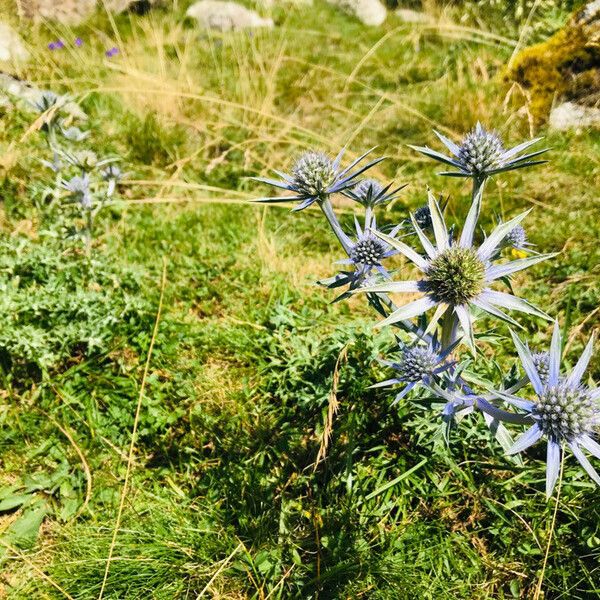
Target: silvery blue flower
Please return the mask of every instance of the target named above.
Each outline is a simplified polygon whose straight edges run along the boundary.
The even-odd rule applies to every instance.
[[[78,142],[83,140],[90,135],[90,131],[85,131],[85,132],[74,126],[66,128],[61,127],[61,132],[64,137],[68,140]]]
[[[356,184],[354,187],[344,192],[346,196],[358,202],[364,206],[372,208],[376,206],[385,204],[390,202],[398,197],[397,193],[407,186],[407,183],[392,190],[392,184],[384,186],[375,179],[365,179]]]
[[[361,167],[357,171],[351,172],[372,150],[364,154],[354,161],[346,169],[339,169],[344,150],[333,160],[321,152],[309,151],[302,154],[293,166],[290,175],[277,171],[273,171],[281,177],[281,181],[263,178],[253,178],[256,180],[293,193],[291,196],[265,198],[257,200],[257,202],[281,202],[298,201],[299,203],[292,211],[298,211],[306,208],[316,202],[323,202],[331,194],[342,192],[351,188],[356,184],[356,178],[369,168],[380,162],[384,159],[379,158],[369,162]]]
[[[102,179],[108,183],[107,190],[107,196],[112,196],[115,190],[117,184],[124,176],[124,174],[120,168],[117,165],[111,164],[101,171]]]
[[[60,97],[52,91],[44,91],[39,98],[33,101],[32,102],[33,107],[41,114],[45,113],[59,104]]]
[[[526,149],[538,142],[541,138],[534,139],[507,150],[496,133],[488,131],[478,122],[475,128],[464,137],[460,144],[456,144],[446,137],[434,130],[436,135],[451,153],[452,157],[445,155],[427,147],[411,146],[410,147],[427,156],[445,164],[455,167],[458,171],[443,172],[442,175],[458,177],[469,177],[482,178],[506,171],[540,164],[547,161],[532,161],[531,159],[547,151],[546,149],[526,154],[522,154]]]
[[[438,202],[430,192],[428,203],[432,219],[432,225],[436,246],[432,243],[411,215],[412,224],[425,252],[425,257],[400,240],[392,239],[377,231],[377,236],[388,243],[416,265],[421,273],[420,279],[409,281],[393,281],[358,290],[362,292],[375,292],[423,294],[420,298],[400,307],[379,323],[379,327],[418,316],[433,308],[437,308],[429,327],[434,326],[447,311],[453,311],[472,346],[473,337],[471,309],[479,309],[515,325],[514,320],[503,312],[501,308],[518,311],[544,318],[550,319],[546,314],[525,300],[508,293],[492,290],[490,286],[496,281],[544,260],[551,258],[553,254],[539,255],[497,264],[492,263],[499,247],[508,233],[525,218],[529,211],[497,226],[478,248],[472,246],[481,199],[480,193],[474,200],[468,214],[461,236],[457,239],[453,239],[447,227]]]
[[[348,296],[348,292],[370,282],[375,283],[374,275],[378,274],[389,280],[390,275],[381,262],[387,258],[398,253],[388,242],[376,236],[376,232],[378,232],[376,218],[372,213],[367,212],[365,219],[365,225],[363,229],[355,216],[356,238],[346,237],[348,258],[340,260],[337,264],[354,266],[352,271],[343,271],[332,278],[319,282],[323,286],[330,288],[337,288],[348,285],[349,289],[335,300],[337,301]],[[394,227],[387,237],[394,240],[401,225]]]
[[[528,240],[527,234],[525,230],[522,225],[517,225],[509,232],[504,241],[504,246],[513,248],[516,250],[527,251],[531,248],[532,244]]]
[[[414,213],[414,218],[416,222],[422,230],[430,230],[432,227],[432,223],[431,212],[428,205],[425,205],[418,208]]]
[[[440,374],[453,366],[454,362],[445,362],[456,346],[457,342],[443,350],[435,338],[431,338],[427,344],[420,344],[406,345],[399,342],[399,347],[400,356],[398,361],[392,361],[382,360],[381,363],[386,365],[397,371],[397,376],[370,386],[373,388],[387,387],[400,384],[405,386],[396,396],[392,406],[398,402],[417,386],[421,385],[428,386]]]
[[[63,181],[62,186],[64,189],[71,193],[73,197],[81,206],[83,208],[88,210],[92,208],[92,200],[90,188],[90,182],[88,174],[86,172],[81,176],[75,176],[68,181]]]
[[[496,391],[496,395],[524,411],[532,419],[533,425],[516,440],[509,453],[514,454],[524,451],[544,436],[547,441],[546,493],[548,497],[552,494],[560,469],[561,453],[565,445],[569,447],[579,462],[592,479],[600,486],[600,477],[585,455],[583,449],[600,459],[600,446],[594,439],[597,435],[597,428],[600,423],[600,388],[590,388],[581,382],[592,355],[594,339],[593,334],[578,362],[568,375],[561,376],[560,371],[562,341],[558,323],[555,322],[549,355],[547,379],[545,383],[529,348],[513,333],[513,339],[523,367],[532,385],[536,395],[536,401],[525,400],[518,397]]]

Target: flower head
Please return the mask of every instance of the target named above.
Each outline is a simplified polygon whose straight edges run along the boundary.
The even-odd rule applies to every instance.
[[[532,355],[532,359],[541,381],[543,385],[547,384],[549,371],[549,353],[544,351],[540,352],[534,353]]]
[[[348,238],[348,258],[338,261],[338,264],[353,266],[353,271],[343,271],[332,278],[319,282],[320,284],[330,288],[336,288],[348,285],[350,289],[335,300],[339,300],[348,296],[349,291],[354,290],[370,282],[374,282],[374,276],[379,275],[389,280],[390,274],[382,264],[383,260],[398,253],[390,244],[376,235],[377,229],[376,217],[370,211],[365,218],[364,230],[355,217],[356,238]],[[387,237],[394,239],[401,226],[396,226]]]
[[[505,239],[505,246],[510,247],[516,250],[524,251],[528,249],[531,245],[528,241],[527,234],[525,230],[522,225],[517,225],[509,232]]]
[[[360,167],[357,171],[351,172],[371,151],[364,154],[353,162],[346,169],[339,169],[344,150],[333,160],[321,152],[312,151],[306,152],[300,156],[293,166],[290,175],[276,171],[275,173],[281,177],[281,181],[277,180],[261,178],[254,178],[256,180],[293,193],[289,196],[263,198],[257,202],[282,202],[297,201],[300,203],[292,210],[299,211],[317,202],[322,202],[327,199],[329,195],[347,190],[356,185],[356,178],[369,168],[380,162],[383,158],[376,159]]]
[[[454,362],[446,362],[447,358],[455,348],[455,344],[443,350],[435,338],[431,338],[428,344],[421,344],[405,345],[399,342],[399,357],[397,361],[380,361],[395,370],[397,374],[395,377],[373,385],[372,388],[387,387],[399,384],[404,384],[403,389],[397,394],[393,404],[399,401],[418,385],[429,385],[439,374],[453,366]]]
[[[353,188],[346,191],[344,195],[358,202],[364,206],[372,208],[376,206],[385,204],[396,199],[399,191],[406,187],[406,184],[390,191],[392,184],[385,186],[381,185],[376,179],[366,179],[361,181]]]
[[[88,174],[86,173],[81,176],[76,176],[67,181],[62,181],[62,187],[69,192],[78,203],[85,209],[92,209],[92,200],[90,188],[90,182]]]
[[[452,156],[445,155],[427,147],[409,146],[427,156],[457,169],[456,171],[444,172],[440,174],[457,177],[469,177],[482,178],[506,171],[540,164],[547,161],[532,161],[531,159],[547,151],[546,149],[526,154],[522,154],[526,149],[538,142],[542,138],[537,138],[519,145],[507,150],[496,133],[487,130],[478,122],[476,127],[464,137],[458,145],[437,131],[433,131],[450,152]]]
[[[497,280],[551,257],[553,255],[539,255],[500,264],[493,263],[500,245],[506,236],[528,213],[523,214],[497,226],[478,248],[473,247],[473,238],[480,207],[481,194],[474,199],[459,239],[453,239],[446,225],[437,200],[429,193],[429,206],[436,245],[432,243],[412,216],[412,224],[425,252],[425,257],[399,240],[393,240],[377,231],[377,236],[386,241],[416,265],[420,272],[419,278],[411,281],[393,281],[358,290],[363,292],[422,293],[422,297],[397,309],[381,322],[381,326],[418,316],[435,307],[436,309],[430,328],[449,310],[455,314],[470,344],[473,345],[473,334],[470,310],[479,309],[514,324],[514,320],[503,312],[502,308],[519,311],[549,319],[547,315],[526,301],[504,292],[492,290],[491,285]]]
[[[600,388],[588,388],[582,381],[593,352],[593,335],[588,343],[575,367],[568,375],[560,375],[561,349],[562,344],[559,326],[556,321],[548,355],[547,376],[538,370],[534,356],[526,345],[513,332],[513,339],[524,369],[533,387],[536,397],[533,401],[496,391],[497,397],[501,398],[523,410],[531,419],[532,426],[516,440],[509,453],[513,454],[521,452],[531,446],[544,436],[547,441],[547,458],[546,491],[548,497],[552,494],[560,468],[561,454],[564,447],[568,446],[585,470],[596,483],[600,486],[600,477],[582,450],[585,450],[600,459],[600,445],[594,440],[600,420]]]
[[[428,230],[432,228],[431,212],[428,205],[425,205],[418,208],[414,213],[414,218],[419,227],[423,230]]]

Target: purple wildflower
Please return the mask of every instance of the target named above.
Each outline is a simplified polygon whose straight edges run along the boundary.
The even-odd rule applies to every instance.
[[[48,44],[48,49],[51,51],[55,50],[57,47],[55,43],[53,42],[52,42]]]
[[[63,49],[64,47],[64,42],[62,40],[58,40],[55,44],[55,47],[58,49]]]
[[[77,37],[74,42],[74,43],[76,47],[81,47],[84,43],[82,39],[83,38]]]
[[[117,54],[119,53],[119,49],[115,47],[113,47],[105,52],[106,57],[111,58]]]

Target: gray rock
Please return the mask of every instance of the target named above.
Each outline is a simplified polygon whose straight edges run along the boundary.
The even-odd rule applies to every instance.
[[[21,38],[18,33],[11,28],[7,23],[0,22],[0,62],[26,62],[29,58],[29,52],[25,47]]]
[[[33,20],[38,21],[48,20],[55,21],[68,25],[76,25],[81,23],[88,19],[94,12],[96,8],[96,0],[20,0],[21,9],[24,16]]]
[[[571,102],[565,102],[551,109],[549,120],[549,125],[551,129],[559,131],[572,130],[577,130],[591,128],[600,128],[600,108],[582,105]]]
[[[360,20],[363,24],[371,26],[377,26],[382,24],[385,20],[387,15],[387,11],[384,5],[378,0],[327,0],[332,4],[339,6],[345,12],[354,16]]]
[[[35,111],[35,104],[40,102],[43,97],[49,91],[41,89],[26,81],[17,78],[7,73],[0,72],[0,96],[4,91],[4,97],[23,102],[23,107],[31,109],[32,112]],[[64,102],[61,107],[61,111],[65,114],[75,119],[82,120],[87,120],[87,115],[77,103],[65,97],[61,97]]]
[[[196,19],[203,27],[220,31],[228,31],[252,28],[269,28],[273,27],[273,21],[269,18],[263,18],[255,12],[241,5],[231,1],[211,0],[200,0],[189,7],[186,14],[189,17]]]

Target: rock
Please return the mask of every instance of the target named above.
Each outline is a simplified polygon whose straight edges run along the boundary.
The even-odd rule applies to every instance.
[[[552,130],[563,131],[573,129],[577,130],[591,128],[600,128],[600,108],[590,107],[581,105],[571,102],[565,102],[553,108],[550,113],[549,120],[549,125]]]
[[[200,0],[189,7],[186,14],[189,17],[196,19],[200,24],[206,28],[221,31],[227,31],[251,28],[273,27],[273,19],[260,17],[256,12],[252,11],[241,5],[231,1],[211,0]]]
[[[9,25],[3,22],[0,22],[0,62],[26,62],[29,58],[29,52],[25,47],[21,38],[17,32],[12,29]]]
[[[597,104],[600,99],[600,0],[590,2],[574,15],[565,26],[546,41],[525,49],[518,54],[507,68],[504,78],[510,82],[516,82],[527,91],[531,99],[530,110],[538,123],[546,120],[556,99],[591,107]]]
[[[346,12],[358,18],[364,25],[375,26],[381,25],[385,20],[387,15],[386,7],[378,0],[327,0],[332,4],[336,5]]]
[[[160,0],[20,0],[23,16],[33,20],[47,20],[56,21],[68,25],[77,25],[82,23],[92,16],[99,6],[100,10],[105,8],[111,12],[117,14],[128,11],[138,14],[144,14],[159,4]]]
[[[76,25],[81,23],[88,19],[94,12],[96,8],[96,0],[20,0],[21,10],[24,16],[33,20],[39,21],[48,20],[56,21],[68,25]]]
[[[29,82],[19,79],[7,73],[0,72],[0,95],[3,91],[7,96],[23,101],[25,107],[30,108],[32,112],[36,110],[34,105],[40,102],[44,96],[49,91],[40,89]],[[87,115],[76,102],[70,100],[66,97],[62,97],[64,101],[60,111],[74,119],[87,120]]]
[[[395,11],[395,13],[399,18],[402,21],[406,23],[423,24],[430,24],[434,21],[432,17],[426,13],[409,9],[400,8]]]

